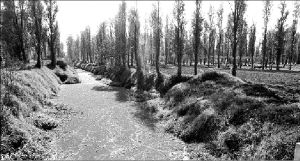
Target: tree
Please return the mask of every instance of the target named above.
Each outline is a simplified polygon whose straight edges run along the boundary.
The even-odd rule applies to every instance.
[[[297,47],[298,55],[297,58],[298,56],[297,60],[297,64],[300,64],[300,35],[298,32],[297,37],[298,42]]]
[[[177,63],[178,67],[177,74],[178,77],[181,77],[181,67],[182,59],[184,44],[184,27],[185,23],[184,16],[184,5],[185,7],[183,0],[176,0],[173,12],[174,18],[176,22],[175,25],[175,44],[174,42],[177,58]]]
[[[76,61],[80,61],[80,47],[81,41],[80,43],[80,38],[78,35],[75,41],[74,52],[75,59]]]
[[[203,20],[201,17],[200,12],[201,6],[201,2],[200,0],[196,0],[196,9],[194,13],[193,27],[193,31],[194,43],[193,48],[194,46],[194,75],[197,75],[197,71],[198,57],[199,52],[200,38],[202,29],[201,24]]]
[[[81,32],[80,41],[80,47],[81,59],[85,64],[87,61],[87,59],[86,52],[87,54],[86,49],[87,51],[86,47],[86,43],[87,45],[86,40],[85,36],[86,38],[86,36],[84,31]]]
[[[247,31],[248,27],[246,21],[247,20],[243,20],[241,23],[241,25],[238,30],[238,45],[239,61],[239,68],[243,67],[242,66],[242,58],[244,53],[247,53]]]
[[[109,48],[108,45],[109,41],[108,36],[106,30],[107,26],[106,22],[102,22],[99,27],[98,30],[96,37],[96,46],[97,56],[97,60],[99,64],[104,64],[105,57],[107,57],[109,52],[108,53]]]
[[[36,66],[37,68],[41,68],[42,64],[41,60],[42,48],[42,33],[43,29],[42,22],[44,11],[43,4],[40,2],[42,1],[30,1],[31,11],[31,18],[33,19],[33,23],[32,27],[34,32],[32,33],[34,38],[35,49],[37,53],[37,61]]]
[[[48,28],[49,26],[48,33],[48,42],[50,50],[51,64],[52,67],[55,67],[56,65],[57,57],[55,49],[55,45],[57,41],[58,37],[57,33],[56,35],[58,28],[58,24],[56,21],[56,15],[58,11],[58,7],[56,1],[52,0],[45,0],[47,14]]]
[[[264,36],[262,50],[263,53],[262,58],[262,70],[264,70],[265,66],[267,66],[265,58],[266,57],[267,47],[266,48],[267,40],[267,31],[269,19],[271,12],[271,2],[270,0],[266,0],[265,2],[264,0],[264,8],[263,12],[264,24]]]
[[[136,17],[136,9],[132,8],[133,9],[130,9],[128,18],[129,26],[129,32],[128,30],[129,34],[128,41],[129,48],[128,61],[130,60],[129,57],[130,54],[131,62],[131,66],[133,66],[134,50],[133,48],[136,46],[136,41],[135,43],[136,37],[135,38],[136,32],[135,34],[136,23],[135,25],[136,21],[135,19]]]
[[[289,13],[290,12],[286,11],[286,4],[284,0],[283,2],[281,2],[279,7],[281,15],[282,16],[278,19],[276,27],[277,28],[276,37],[276,70],[278,70],[280,69],[279,64],[280,66],[280,61],[282,54],[284,50],[284,46],[285,28],[285,23],[287,19],[287,17]]]
[[[253,70],[254,66],[254,59],[255,49],[256,33],[256,28],[255,24],[253,24],[250,29],[249,42],[248,48],[248,52],[251,56],[251,67]]]
[[[274,45],[275,31],[273,30],[269,31],[268,30],[267,39],[267,54],[269,58],[268,57],[269,61],[268,59],[269,65],[269,69],[272,70],[272,68],[274,60],[274,47],[275,49]]]
[[[91,43],[91,35],[90,28],[88,25],[85,30],[85,35],[86,47],[85,45],[86,51],[87,61],[91,63],[93,62],[92,56]]]
[[[295,47],[296,49],[296,42],[297,44],[296,37],[296,33],[297,29],[298,19],[300,15],[300,3],[296,1],[294,6],[293,15],[293,21],[291,31],[291,50],[289,56],[289,70],[291,70],[292,62],[292,58],[294,54],[295,50],[296,51]]]
[[[161,74],[159,70],[160,58],[160,48],[161,30],[161,21],[159,5],[159,0],[157,3],[157,6],[152,6],[154,7],[151,14],[151,24],[153,31],[154,39],[155,53],[156,51],[155,58],[155,64],[157,76],[160,77]]]
[[[232,63],[232,61],[230,57],[232,56],[232,52],[233,40],[233,14],[229,13],[228,15],[227,24],[226,30],[225,37],[226,51],[225,49],[226,55],[226,61],[225,66],[228,67],[228,63]]]
[[[29,42],[28,44],[30,38],[29,36],[28,21],[25,21],[28,19],[29,15],[28,10],[29,12],[29,6],[27,1],[23,0],[15,1],[16,0],[11,0],[9,1],[2,1],[1,4],[3,3],[3,8],[4,8],[1,12],[2,15],[3,13],[3,18],[1,34],[1,39],[5,44],[5,48],[11,57],[15,57],[24,62],[24,63],[28,63],[29,60],[25,50],[29,47]]]
[[[214,66],[214,53],[215,37],[215,32],[216,32],[214,24],[214,10],[212,6],[210,6],[208,14],[209,16],[209,42],[208,46],[209,44],[208,51],[208,67],[210,66],[211,56],[212,54],[213,58],[212,63]]]
[[[234,10],[232,14],[233,14],[233,47],[232,52],[233,50],[232,57],[233,55],[233,60],[232,75],[235,76],[236,76],[237,65],[236,64],[236,56],[238,40],[237,39],[237,33],[238,29],[240,26],[243,19],[244,14],[246,9],[246,4],[244,0],[234,0]]]
[[[170,52],[169,45],[170,41],[169,38],[170,40],[169,25],[169,19],[167,15],[166,19],[165,30],[165,42],[164,40],[165,44],[165,65],[169,64],[168,63],[169,53]]]
[[[140,28],[139,15],[138,17],[137,6],[135,9],[131,9],[129,19],[130,27],[130,31],[133,35],[131,37],[131,41],[130,43],[133,50],[136,63],[137,73],[137,89],[139,90],[143,90],[144,86],[144,78],[143,74],[141,57],[138,50],[139,50],[139,42]]]
[[[76,57],[75,58],[74,50],[74,46],[75,46],[73,37],[72,36],[68,36],[67,41],[67,53],[68,57],[71,62],[74,62]]]
[[[222,5],[221,4],[220,8],[217,13],[218,19],[218,24],[217,24],[219,31],[219,35],[218,50],[218,61],[217,59],[218,63],[218,68],[220,68],[220,55],[221,51],[222,37],[223,32],[222,28],[223,18],[223,14],[224,10]]]
[[[125,1],[122,1],[121,5],[120,3],[118,14],[116,15],[115,22],[115,26],[114,24],[115,30],[115,54],[116,63],[115,65],[126,67],[126,5]]]

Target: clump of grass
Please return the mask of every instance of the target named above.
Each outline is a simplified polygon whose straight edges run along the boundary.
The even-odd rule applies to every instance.
[[[175,103],[181,102],[185,98],[187,93],[190,88],[190,85],[187,83],[179,83],[169,90],[165,97],[168,100],[172,99]]]
[[[151,74],[145,74],[144,77],[144,90],[148,91],[152,89],[154,87],[156,76],[154,73],[149,73]]]
[[[201,84],[202,82],[209,81],[213,81],[220,84],[225,85],[230,85],[230,86],[234,85],[245,84],[245,82],[240,79],[241,78],[231,76],[230,74],[223,72],[212,71],[208,71],[194,77],[189,82],[189,83],[194,84]]]
[[[275,105],[271,106],[273,105],[268,106],[262,111],[261,116],[260,114],[262,120],[267,121],[269,121],[279,125],[290,125],[288,126],[296,125],[300,125],[300,109],[298,104],[296,102],[295,104],[283,105],[278,105],[280,106]]]
[[[55,128],[59,125],[59,122],[55,119],[51,117],[50,116],[43,113],[38,112],[40,113],[35,113],[33,116],[33,121],[35,126],[44,130],[51,130]]]
[[[290,128],[284,127],[280,127],[276,126],[270,133],[270,136],[263,139],[259,144],[256,151],[255,156],[264,160],[293,160],[294,158],[294,150],[296,143],[300,141],[300,132],[299,128],[297,129],[289,127]]]
[[[169,76],[165,75],[162,74],[162,76],[159,81],[156,82],[158,82],[156,86],[157,87],[156,90],[160,92],[161,95],[165,95],[171,88],[177,84],[182,82],[186,82],[192,78],[192,76],[184,75],[183,75],[180,77],[176,75]]]
[[[214,139],[215,135],[216,135],[216,131],[219,127],[219,121],[217,116],[215,112],[212,108],[207,108],[209,109],[204,110],[200,115],[196,116],[196,118],[192,120],[190,124],[180,135],[180,136],[184,141],[189,142],[193,141],[194,142],[206,142],[210,140]]]

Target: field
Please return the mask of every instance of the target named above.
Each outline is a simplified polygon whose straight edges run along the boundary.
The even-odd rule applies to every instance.
[[[242,69],[238,69],[237,72],[237,77],[238,77],[246,81],[250,81],[250,82],[267,84],[274,85],[281,85],[286,87],[295,88],[299,90],[300,90],[300,65],[299,65],[295,67],[293,71],[284,70],[280,71],[273,71],[266,70],[264,71],[260,70]],[[174,75],[175,75],[177,71],[177,67],[175,66],[169,66],[168,64],[168,66],[164,68],[160,68],[161,72],[165,74]],[[208,68],[203,66],[199,66],[201,67],[198,67],[198,73],[201,73],[201,71],[205,72],[206,71],[221,71],[229,73],[231,73],[231,69],[226,69]],[[193,74],[194,70],[195,69],[191,66],[183,66],[182,69],[182,74]],[[155,66],[151,66],[151,70],[155,72]]]

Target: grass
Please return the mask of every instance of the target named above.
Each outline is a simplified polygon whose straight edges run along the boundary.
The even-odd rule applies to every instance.
[[[59,126],[59,120],[48,112],[55,111],[59,112],[61,110],[53,108],[53,104],[49,103],[48,99],[57,94],[61,82],[54,72],[46,67],[39,69],[22,70],[10,72],[1,70],[1,90],[5,92],[0,99],[3,100],[2,109],[0,114],[1,122],[1,159],[7,160],[5,159],[40,160],[53,158],[50,152],[51,148],[51,141],[53,137],[48,135],[47,131]]]
[[[300,113],[299,102],[300,98],[299,94],[292,94],[289,89],[271,85],[251,83],[232,76],[224,72],[211,71],[206,72],[194,77],[187,81],[177,84],[168,90],[163,100],[162,107],[157,108],[165,110],[156,110],[155,114],[161,121],[167,132],[172,133],[188,143],[203,143],[210,156],[221,159],[274,159],[278,160],[293,159],[293,152],[296,142],[300,140]],[[202,156],[202,152],[194,152],[196,156]],[[278,129],[287,129],[280,132]],[[272,141],[269,137],[273,137]]]

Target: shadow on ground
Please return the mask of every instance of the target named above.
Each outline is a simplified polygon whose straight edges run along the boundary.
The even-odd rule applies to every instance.
[[[159,120],[158,119],[154,117],[155,111],[153,108],[148,107],[146,103],[136,103],[135,108],[136,106],[136,111],[132,113],[134,116],[135,117],[147,127],[151,130],[155,131],[156,125],[156,124]]]
[[[146,103],[137,103],[133,106],[137,109],[133,112],[132,111],[133,116],[139,120],[140,122],[151,130],[155,131],[156,124],[158,121],[154,116],[155,110],[151,108],[148,107]],[[113,92],[117,92],[115,93],[116,99],[116,101],[123,102],[129,101],[130,99],[129,92],[127,89],[119,87],[103,86],[95,86],[90,90],[98,91]]]
[[[123,102],[129,101],[130,99],[129,95],[129,91],[127,89],[119,87],[103,86],[95,86],[90,90],[101,91],[112,92],[116,92],[116,101]]]

